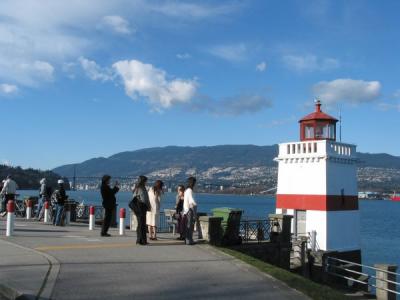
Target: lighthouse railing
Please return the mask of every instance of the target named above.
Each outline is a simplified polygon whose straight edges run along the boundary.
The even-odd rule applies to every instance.
[[[400,279],[400,274],[391,270],[390,267],[396,270],[397,266],[383,265],[387,268],[381,268],[360,264],[345,260],[332,257],[327,257],[324,267],[327,274],[347,280],[349,285],[356,283],[367,286],[370,291],[372,287],[376,289],[377,299],[381,298],[377,295],[383,291],[394,294],[400,295],[400,282],[397,281]],[[365,271],[354,270],[354,267]],[[372,275],[374,271],[376,275]]]
[[[339,157],[348,158],[356,158],[356,146],[351,144],[343,143],[334,141],[320,140],[316,140],[314,141],[305,141],[299,142],[281,143],[279,146],[279,154],[278,158],[301,158],[330,155]]]

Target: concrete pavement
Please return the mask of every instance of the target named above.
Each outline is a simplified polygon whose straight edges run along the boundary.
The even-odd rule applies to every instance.
[[[119,237],[116,229],[109,230],[113,237],[100,237],[99,228],[90,232],[85,224],[73,224],[68,227],[55,227],[32,221],[18,220],[14,237],[5,238],[5,220],[0,219],[0,283],[34,299],[36,297],[43,299],[127,299],[171,299],[182,298],[202,299],[206,298],[223,299],[309,299],[277,280],[262,273],[254,268],[219,251],[215,248],[202,244],[187,247],[180,241],[175,240],[170,234],[159,235],[159,240],[147,246],[136,246],[135,241],[135,232],[127,231],[127,236]]]

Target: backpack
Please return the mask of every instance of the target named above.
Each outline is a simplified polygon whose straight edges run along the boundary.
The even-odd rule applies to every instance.
[[[45,192],[48,199],[51,198],[53,191],[52,187],[51,186],[47,186]]]

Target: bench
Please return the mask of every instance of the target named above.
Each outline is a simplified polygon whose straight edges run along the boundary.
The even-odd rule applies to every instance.
[[[169,230],[170,233],[172,227],[173,236],[174,235],[176,234],[177,220],[173,218],[174,215],[176,211],[174,210],[176,209],[164,209],[165,220],[168,226]]]

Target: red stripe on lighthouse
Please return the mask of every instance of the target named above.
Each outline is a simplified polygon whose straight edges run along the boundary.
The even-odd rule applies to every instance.
[[[358,196],[340,195],[308,195],[276,194],[276,207],[279,208],[305,210],[334,211],[349,210],[358,210]]]

